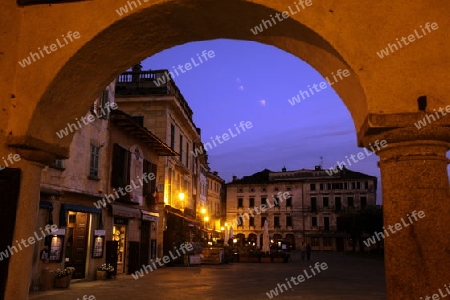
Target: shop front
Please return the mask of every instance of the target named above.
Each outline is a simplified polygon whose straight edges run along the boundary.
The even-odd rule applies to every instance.
[[[112,205],[112,214],[113,218],[112,227],[112,240],[107,242],[106,252],[106,262],[114,266],[115,270],[115,274],[131,273],[135,266],[134,260],[139,253],[139,239],[140,233],[138,220],[141,218],[141,213],[139,209],[129,207],[120,205]]]

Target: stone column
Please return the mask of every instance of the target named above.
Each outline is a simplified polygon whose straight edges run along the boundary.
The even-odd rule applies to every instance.
[[[29,237],[33,237],[35,232],[38,228],[36,227],[39,208],[40,190],[40,184],[42,165],[37,163],[28,161],[23,158],[11,167],[21,168],[21,177],[20,192],[17,206],[15,227],[13,241],[13,245],[16,245],[16,240],[20,242],[23,239],[27,241]],[[27,242],[28,247],[22,246],[22,250],[10,256],[10,260],[8,270],[8,276],[5,294],[5,300],[28,299],[32,270],[32,260],[35,247]]]
[[[381,170],[384,222],[385,232],[385,261],[388,299],[392,300],[403,299],[432,299],[425,296],[440,293],[439,289],[447,295],[444,285],[450,286],[450,212],[449,181],[447,173],[447,165],[449,161],[445,156],[450,147],[450,133],[448,128],[431,128],[421,131],[410,128],[403,128],[389,131],[380,135],[364,138],[364,144],[384,139],[388,142],[388,146],[376,152],[380,158],[379,166]]]

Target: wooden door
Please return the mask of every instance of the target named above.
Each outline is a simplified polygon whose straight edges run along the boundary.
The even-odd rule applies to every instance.
[[[129,242],[128,251],[128,263],[127,274],[131,274],[135,272],[140,269],[143,265],[139,265],[140,258],[139,257],[140,243],[138,242]]]
[[[140,247],[139,260],[139,264],[140,266],[149,264],[150,250],[150,222],[148,221],[142,221],[141,226],[141,232]]]
[[[66,248],[66,257],[69,258],[69,263],[67,264],[75,268],[75,272],[73,273],[72,278],[76,279],[85,278],[86,265],[87,253],[88,223],[88,213],[73,212],[69,212],[68,219],[68,240]]]

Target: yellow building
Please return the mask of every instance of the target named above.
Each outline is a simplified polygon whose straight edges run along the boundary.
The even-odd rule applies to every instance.
[[[161,200],[160,205],[161,221],[159,225],[160,240],[164,239],[164,249],[159,249],[158,254],[160,256],[172,249],[176,245],[191,239],[197,235],[196,231],[199,225],[196,219],[196,215],[198,196],[198,181],[200,177],[200,165],[198,161],[198,157],[193,150],[199,146],[200,134],[192,119],[193,112],[173,80],[167,76],[165,70],[153,71],[142,71],[139,64],[131,71],[122,73],[119,77],[116,84],[116,100],[120,108],[132,116],[137,122],[150,130],[162,140],[168,144],[173,151],[177,152],[177,156],[161,157],[158,163],[158,170],[157,183],[158,195]]]

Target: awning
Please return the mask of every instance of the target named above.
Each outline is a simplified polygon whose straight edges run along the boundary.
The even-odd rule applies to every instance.
[[[66,225],[67,211],[82,212],[87,213],[98,214],[102,215],[102,210],[100,209],[85,206],[73,204],[62,204],[60,209],[59,224],[60,227],[65,227]],[[100,216],[100,220],[102,219]]]
[[[112,212],[114,216],[122,217],[127,218],[140,218],[141,216],[140,210],[139,209],[131,208],[123,206],[117,205],[112,205]]]
[[[157,222],[159,218],[159,213],[150,212],[143,210],[141,210],[142,216],[142,220],[149,221]]]

